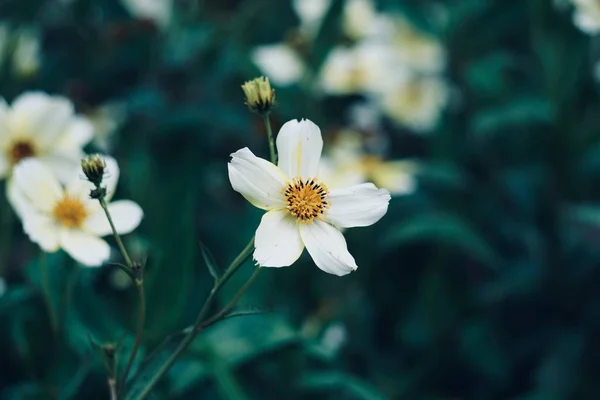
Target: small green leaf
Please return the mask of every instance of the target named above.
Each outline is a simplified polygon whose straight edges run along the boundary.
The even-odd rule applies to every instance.
[[[342,390],[353,398],[365,400],[382,400],[387,398],[369,384],[349,375],[343,373],[332,371],[316,371],[305,374],[301,380],[301,385],[304,389],[315,390],[330,390],[336,393],[336,398]]]
[[[200,241],[200,247],[202,256],[208,268],[210,273],[216,281],[218,280],[221,274],[220,273],[219,268],[216,261],[214,257],[207,247]]]

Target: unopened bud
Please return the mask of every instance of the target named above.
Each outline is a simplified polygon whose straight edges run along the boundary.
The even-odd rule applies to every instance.
[[[253,111],[263,115],[268,114],[275,103],[275,92],[270,85],[269,79],[265,77],[258,77],[241,85],[246,97],[246,105]]]
[[[104,175],[104,171],[106,166],[105,162],[100,156],[96,154],[97,155],[91,155],[86,158],[81,160],[81,166],[84,173],[88,180],[93,183],[97,187],[99,187],[102,181]]]

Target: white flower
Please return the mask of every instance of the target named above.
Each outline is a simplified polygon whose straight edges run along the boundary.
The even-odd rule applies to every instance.
[[[343,95],[357,93],[369,93],[380,92],[385,89],[391,74],[395,74],[399,66],[393,64],[393,53],[390,52],[391,48],[387,45],[371,41],[364,41],[352,47],[336,47],[329,52],[320,72],[320,87],[326,94]]]
[[[425,73],[439,73],[445,68],[446,62],[446,53],[444,48],[437,38],[422,31],[416,27],[407,19],[400,15],[391,15],[385,17],[389,20],[388,24],[390,28],[387,34],[390,44],[393,48],[397,58],[396,62],[403,66],[416,72]]]
[[[597,34],[600,30],[600,0],[571,0],[571,1],[575,7],[574,20],[574,24],[582,31],[588,34]]]
[[[380,98],[381,106],[385,114],[397,123],[408,127],[418,132],[425,132],[433,129],[436,125],[449,99],[449,90],[445,81],[436,77],[420,76],[413,76],[407,75],[404,79],[400,80],[395,84],[390,86]]]
[[[356,262],[347,249],[346,241],[338,229],[371,225],[378,221],[387,211],[390,195],[387,190],[378,188],[370,182],[343,189],[329,189],[319,178],[319,166],[323,144],[320,129],[309,120],[291,120],[282,126],[276,141],[279,158],[278,166],[256,156],[246,147],[232,154],[232,159],[228,165],[229,176],[233,189],[240,193],[255,206],[266,211],[256,232],[254,258],[261,267],[279,267],[290,266],[299,258],[305,247],[318,267],[326,272],[341,276],[357,269]]]
[[[252,51],[251,58],[264,75],[268,77],[272,83],[281,86],[289,86],[299,81],[305,73],[306,67],[303,61],[294,49],[285,43],[277,43],[277,44],[258,46]]]
[[[15,99],[10,107],[0,97],[0,179],[10,176],[13,166],[25,158],[34,157],[51,169],[61,182],[65,182],[72,174],[74,169],[78,166],[83,154],[82,147],[92,139],[93,133],[93,127],[86,118],[75,115],[72,103],[64,97],[52,96],[39,92],[27,92]]]
[[[350,38],[359,39],[372,34],[375,32],[380,24],[375,6],[372,0],[347,0],[343,10],[342,23],[344,31]]]
[[[13,181],[19,208],[22,212],[20,216],[22,220],[24,230],[31,240],[39,245],[44,251],[55,252],[61,248],[77,261],[86,266],[99,266],[110,257],[110,248],[107,242],[100,238],[112,233],[109,223],[97,200],[92,200],[89,195],[94,186],[82,177],[81,171],[73,170],[72,178],[64,188],[47,167],[38,160],[30,158],[22,161],[15,167]],[[123,234],[129,233],[138,226],[143,216],[142,210],[136,203],[126,200],[120,200],[108,204],[108,208],[118,233]],[[105,157],[106,166],[103,184],[107,191],[106,200],[110,201],[114,193],[119,175],[119,167],[114,159]]]
[[[94,137],[93,141],[94,145],[104,152],[109,152],[114,145],[115,133],[118,130],[125,120],[127,111],[125,104],[123,103],[114,102],[105,104],[94,109],[85,114],[94,128]]]
[[[123,4],[133,17],[148,19],[154,21],[159,28],[166,28],[171,21],[173,8],[172,0],[122,0]]]

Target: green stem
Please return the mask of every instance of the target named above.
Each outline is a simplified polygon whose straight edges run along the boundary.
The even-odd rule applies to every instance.
[[[130,369],[136,356],[140,346],[142,338],[146,315],[146,303],[143,283],[143,279],[135,280],[136,287],[138,294],[139,301],[138,322],[136,331],[136,335],[133,347],[124,371],[119,381],[119,388],[118,393],[120,394],[124,390]]]
[[[277,154],[275,148],[275,143],[271,127],[269,114],[265,114],[267,115],[264,115],[264,120],[268,137],[268,138],[270,153],[271,162],[276,165],[278,160],[277,158]]]
[[[224,318],[231,310],[256,279],[261,271],[261,267],[257,267],[254,272],[246,282],[223,309],[200,325],[199,329],[200,331],[206,328]]]
[[[133,264],[123,243],[114,225],[113,221],[109,212],[107,204],[103,196],[101,196],[98,200],[105,213],[111,227],[112,232],[114,237],[121,252],[126,262],[127,266],[131,269],[133,269]]]
[[[43,291],[44,302],[45,302],[54,334],[57,335],[59,330],[59,322],[52,303],[50,282],[49,280],[47,260],[47,254],[42,251],[40,258],[40,274]]]
[[[222,287],[251,254],[254,246],[254,237],[237,257],[231,263],[222,277],[216,281],[207,298],[194,323],[173,353],[171,355],[149,381],[146,385],[141,393],[135,399],[141,400],[147,397],[160,378],[164,375],[193,340],[199,332],[199,328],[210,309],[216,295]]]

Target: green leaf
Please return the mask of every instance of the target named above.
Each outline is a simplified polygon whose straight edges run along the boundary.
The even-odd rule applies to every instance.
[[[497,258],[493,250],[479,233],[478,233],[461,218],[452,214],[440,212],[418,215],[405,222],[398,228],[389,232],[384,244],[388,246],[393,245],[405,245],[411,243],[425,241],[447,245],[453,248],[463,251],[478,260],[490,266],[495,266]]]
[[[220,270],[214,257],[207,247],[204,243],[200,241],[200,246],[201,254],[206,265],[210,273],[215,280],[219,279],[221,275]]]

